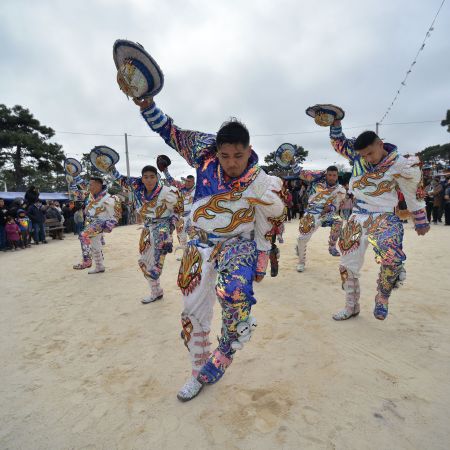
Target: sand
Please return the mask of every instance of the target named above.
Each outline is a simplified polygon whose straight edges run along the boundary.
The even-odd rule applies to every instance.
[[[410,226],[406,225],[407,283],[392,296],[389,318],[384,322],[376,321],[372,314],[377,268],[369,251],[362,273],[362,312],[358,318],[339,323],[332,320],[330,315],[344,303],[338,273],[338,258],[328,256],[326,242],[329,229],[320,229],[310,242],[306,272],[296,273],[294,247],[297,223],[286,224],[285,244],[281,245],[281,274],[256,286],[257,304],[253,310],[259,324],[251,342],[239,353],[223,379],[189,403],[181,404],[175,395],[189,374],[188,354],[180,338],[179,316],[182,306],[175,280],[179,265],[173,254],[168,256],[162,279],[166,298],[161,302],[143,306],[138,300],[147,293],[146,284],[136,264],[138,233],[137,226],[120,227],[106,237],[106,274],[93,276],[70,268],[80,257],[79,242],[72,236],[27,250],[0,254],[1,309],[0,321],[1,405],[0,449],[403,449],[448,449],[450,445],[450,324],[449,227],[435,226],[427,236],[418,238]],[[213,336],[219,332],[219,319],[216,308]]]

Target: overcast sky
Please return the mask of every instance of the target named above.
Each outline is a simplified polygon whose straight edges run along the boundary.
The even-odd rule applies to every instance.
[[[70,135],[61,131],[146,136],[129,138],[131,173],[136,176],[144,164],[155,164],[156,155],[166,152],[172,159],[174,176],[186,175],[194,172],[144,124],[136,106],[118,89],[111,47],[118,37],[140,42],[158,62],[165,75],[165,86],[155,101],[180,127],[215,132],[231,115],[240,118],[250,128],[252,146],[262,158],[285,141],[300,145],[309,150],[308,167],[322,168],[332,163],[345,162],[331,151],[326,129],[319,128],[303,113],[307,106],[322,102],[338,104],[347,112],[343,127],[361,127],[347,130],[348,137],[367,129],[373,129],[389,105],[413,59],[442,0],[415,1],[399,0],[333,0],[311,1],[289,0],[152,0],[42,1],[1,0],[0,5],[0,101],[10,107],[16,104],[29,108],[38,120],[57,131],[55,141],[62,144],[66,155],[79,158],[96,145],[108,145],[120,153],[119,171],[125,172],[124,137]],[[440,121],[450,107],[450,2],[446,2],[438,18],[434,30],[386,122]],[[389,142],[395,143],[403,153],[419,151],[427,146],[450,141],[450,134],[436,122],[417,125],[385,125],[380,128],[380,136]],[[310,131],[314,133],[287,134]]]

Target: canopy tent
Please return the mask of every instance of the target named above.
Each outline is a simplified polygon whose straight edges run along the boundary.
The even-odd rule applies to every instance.
[[[50,193],[40,192],[39,195],[40,200],[49,200],[68,201],[69,197],[67,193]],[[13,200],[17,198],[24,198],[26,192],[0,192],[0,198],[7,200]]]

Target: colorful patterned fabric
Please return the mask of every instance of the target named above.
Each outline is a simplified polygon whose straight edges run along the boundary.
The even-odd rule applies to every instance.
[[[403,263],[407,259],[402,247],[403,239],[403,226],[400,219],[394,213],[372,213],[368,214],[352,214],[349,221],[344,225],[339,242],[339,247],[341,254],[341,276],[343,271],[350,271],[357,279],[364,260],[364,256],[369,243],[374,250],[376,262],[381,266],[378,280],[376,302],[387,305],[391,292],[396,286],[399,274],[403,271]],[[347,304],[349,299],[347,292]],[[385,310],[387,316],[387,306]]]
[[[237,324],[248,320],[252,305],[256,302],[253,292],[253,279],[256,273],[263,274],[266,269],[272,236],[285,218],[285,207],[281,197],[282,183],[279,178],[267,175],[259,168],[257,154],[252,152],[247,168],[239,178],[231,179],[225,176],[217,158],[216,139],[214,135],[193,131],[183,130],[174,125],[173,121],[154,105],[142,111],[142,116],[152,130],[160,134],[166,143],[177,151],[196,171],[196,188],[191,211],[186,227],[191,239],[184,252],[177,283],[183,292],[182,335],[191,357],[192,373],[202,383],[213,383],[220,379],[231,362],[235,351],[231,344],[238,342]],[[208,336],[213,315],[213,307],[218,298],[222,311],[222,331],[218,347],[211,354]],[[254,232],[254,240],[250,239]]]
[[[388,154],[378,165],[372,165],[366,162],[354,148],[354,139],[346,139],[341,127],[332,127],[330,129],[331,143],[336,152],[348,159],[353,166],[352,177],[349,184],[350,191],[354,196],[358,204],[369,212],[392,212],[398,203],[398,191],[403,192],[409,211],[414,212],[424,210],[425,204],[420,193],[421,178],[420,163],[417,157],[406,157],[399,155],[396,146],[385,143],[384,148]]]
[[[148,108],[142,111],[142,115],[149,126],[163,138],[166,143],[177,151],[197,172],[197,181],[190,219],[190,226],[227,238],[240,235],[249,235],[254,231],[258,250],[270,251],[270,235],[273,225],[268,218],[277,219],[284,216],[284,204],[280,197],[282,186],[281,179],[266,174],[260,170],[256,153],[252,152],[247,169],[239,178],[229,179],[225,176],[216,155],[217,149],[214,135],[193,131],[183,130],[174,125],[173,120],[153,104]]]
[[[137,209],[144,223],[139,242],[139,250],[140,256],[138,264],[145,278],[148,282],[153,296],[157,297],[164,294],[159,284],[159,279],[163,269],[166,254],[172,252],[173,246],[172,233],[182,214],[183,207],[177,189],[164,186],[158,182],[151,192],[147,192],[141,177],[126,177],[120,174],[114,167],[110,174],[124,188],[130,190],[133,194]]]

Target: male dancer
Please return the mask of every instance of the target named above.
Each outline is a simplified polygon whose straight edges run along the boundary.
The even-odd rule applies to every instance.
[[[141,170],[141,177],[127,177],[120,174],[113,165],[109,174],[123,187],[132,191],[134,196],[136,206],[144,224],[139,243],[139,250],[140,256],[138,263],[150,288],[150,293],[140,301],[145,304],[163,299],[163,290],[160,285],[160,276],[162,272],[166,254],[172,252],[172,232],[182,212],[182,200],[176,189],[165,186],[160,181],[156,168],[148,165]]]
[[[89,193],[82,189],[87,186],[81,176],[77,176],[73,180],[69,190],[76,192],[78,200],[85,197],[85,222],[83,230],[79,236],[82,252],[82,262],[74,267],[74,269],[83,269],[91,267],[92,264],[91,253],[95,263],[95,268],[87,272],[90,274],[105,273],[104,260],[102,250],[102,240],[104,232],[111,232],[118,222],[121,216],[121,204],[118,198],[107,193],[106,187],[102,178],[98,176],[91,176],[89,183]]]
[[[299,226],[299,236],[297,242],[297,249],[298,259],[297,271],[302,273],[305,269],[306,253],[307,244],[314,232],[324,223],[331,223],[331,229],[329,237],[328,246],[329,253],[333,256],[340,256],[336,248],[336,244],[339,237],[342,225],[342,220],[338,213],[340,203],[344,198],[346,193],[345,188],[338,183],[338,169],[334,166],[330,166],[324,171],[317,171],[301,170],[299,174],[299,178],[311,184],[310,190],[310,194],[304,216],[300,219]]]
[[[183,200],[184,210],[183,216],[179,220],[176,225],[176,229],[178,238],[181,248],[185,249],[187,242],[187,238],[186,227],[187,221],[191,211],[194,197],[195,189],[195,177],[191,175],[187,175],[185,183],[174,179],[170,174],[167,167],[163,171],[164,174],[168,183],[178,189],[181,195]]]
[[[388,314],[388,302],[393,288],[398,287],[405,278],[406,273],[403,266],[406,256],[402,249],[403,235],[403,226],[399,217],[395,215],[394,210],[398,202],[397,191],[401,191],[412,214],[417,235],[425,235],[429,230],[429,224],[426,217],[425,204],[420,195],[421,174],[418,157],[405,157],[398,154],[396,146],[384,142],[372,131],[366,131],[359,135],[357,139],[347,139],[342,131],[340,120],[335,120],[330,128],[331,143],[336,152],[349,159],[354,168],[349,184],[349,189],[354,195],[356,202],[349,220],[343,229],[339,243],[341,254],[340,272],[346,297],[345,308],[333,315],[334,320],[345,320],[358,315],[360,311],[359,298],[359,272],[362,266],[366,249],[369,243],[373,246],[376,261],[381,265],[378,279],[374,313],[375,319],[384,320]]]
[[[183,294],[184,308],[181,319],[183,328],[182,335],[191,357],[192,375],[178,393],[178,398],[183,402],[195,397],[205,385],[217,382],[231,363],[236,349],[241,349],[244,342],[249,340],[256,321],[250,316],[251,306],[256,303],[253,293],[253,280],[260,282],[265,274],[271,246],[271,228],[285,218],[285,206],[279,195],[283,184],[279,178],[267,175],[258,165],[258,157],[249,144],[249,132],[243,124],[234,119],[222,125],[217,135],[183,130],[174,125],[173,120],[162,112],[150,98],[134,102],[139,105],[144,121],[197,170],[197,187],[187,229],[190,238],[183,256],[178,277],[178,284]],[[216,297],[219,301],[222,309],[222,331],[218,347],[210,354],[209,334]]]

